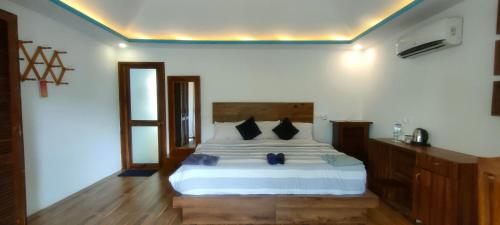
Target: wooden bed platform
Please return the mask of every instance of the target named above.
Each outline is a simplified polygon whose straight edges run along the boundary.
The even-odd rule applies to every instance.
[[[377,208],[379,203],[378,197],[369,191],[364,194],[356,196],[330,196],[326,195],[312,196],[277,195],[233,196],[184,196],[174,197],[173,202],[173,208],[182,208],[182,224],[296,224],[307,224],[311,225],[322,224],[335,225],[340,224],[344,225],[367,224],[367,210]]]

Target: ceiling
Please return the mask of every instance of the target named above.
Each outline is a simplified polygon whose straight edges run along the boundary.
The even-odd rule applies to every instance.
[[[141,0],[52,0],[50,1],[129,42],[193,43],[283,43],[348,44],[360,38],[375,29],[413,9],[425,0]]]

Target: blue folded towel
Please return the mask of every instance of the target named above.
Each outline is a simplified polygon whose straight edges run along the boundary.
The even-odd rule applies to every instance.
[[[219,158],[219,156],[215,156],[204,154],[192,154],[186,158],[182,163],[182,165],[198,165],[213,166],[217,165]]]
[[[322,155],[321,158],[327,162],[329,164],[333,166],[339,167],[348,166],[362,165],[364,163],[363,162],[353,157],[346,155]]]
[[[267,159],[267,160],[270,165],[283,164],[285,163],[285,155],[282,153],[277,154],[277,155],[273,153],[270,153],[266,155]]]

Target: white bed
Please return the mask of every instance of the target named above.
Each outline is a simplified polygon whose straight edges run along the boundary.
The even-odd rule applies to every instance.
[[[211,140],[204,144],[199,145],[195,152],[219,156],[219,163],[215,166],[202,166],[182,165],[169,179],[174,189],[184,195],[274,195],[278,194],[307,195],[356,195],[365,193],[366,173],[363,165],[340,167],[335,167],[322,160],[319,156],[327,154],[343,154],[333,149],[331,145],[320,143],[310,139],[294,139],[287,141],[272,139],[246,141],[238,140]],[[268,165],[266,158],[267,153],[283,153],[287,156],[285,165]]]
[[[366,172],[363,165],[344,167],[333,167],[322,160],[320,156],[326,154],[340,154],[329,145],[313,141],[314,103],[232,102],[217,102],[212,104],[214,128],[214,138],[198,147],[195,152],[220,156],[220,162],[215,166],[182,166],[169,178],[173,186],[181,195],[173,198],[173,207],[182,209],[182,224],[341,224],[367,224],[367,210],[378,207],[378,198],[365,188]],[[243,141],[234,126],[253,116],[262,134],[251,141]],[[280,120],[286,117],[300,130],[290,141],[279,140],[272,130]],[[286,155],[285,165],[268,165],[266,158],[267,153],[281,153]]]

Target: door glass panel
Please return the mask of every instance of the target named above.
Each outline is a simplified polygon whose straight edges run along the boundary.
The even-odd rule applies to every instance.
[[[157,120],[158,117],[157,112],[157,84],[156,69],[130,69],[130,94],[131,120]]]
[[[140,164],[147,163],[158,163],[159,161],[158,131],[158,127],[154,126],[149,127],[147,126],[139,127],[135,125],[132,129],[132,163],[136,163]]]

